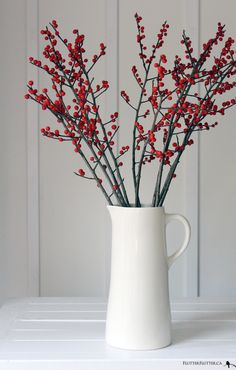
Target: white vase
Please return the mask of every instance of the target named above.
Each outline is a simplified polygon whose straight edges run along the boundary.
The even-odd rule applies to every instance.
[[[107,206],[112,220],[112,248],[110,285],[106,325],[106,340],[109,345],[119,348],[137,350],[148,350],[161,348],[167,346],[171,343],[171,320],[168,283],[168,269],[176,259],[187,247],[190,237],[190,227],[188,222],[182,215],[165,214],[164,207],[145,207],[139,208],[131,207]],[[185,230],[185,237],[182,246],[172,255],[168,257],[166,247],[166,224],[173,220],[177,220],[183,223]]]

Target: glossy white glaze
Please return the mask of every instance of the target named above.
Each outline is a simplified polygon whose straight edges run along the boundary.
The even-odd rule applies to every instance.
[[[171,321],[168,282],[168,268],[183,252],[188,244],[190,236],[190,227],[188,222],[183,216],[166,214],[163,207],[126,208],[117,206],[108,206],[112,221],[112,250],[111,273],[106,328],[106,342],[113,346],[126,349],[143,350],[157,349],[167,346],[171,343]],[[166,240],[166,224],[173,219],[183,222],[185,230],[185,238],[181,247],[171,256],[167,257]]]

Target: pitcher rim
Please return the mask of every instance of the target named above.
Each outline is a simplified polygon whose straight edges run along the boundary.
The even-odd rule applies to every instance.
[[[134,210],[141,210],[156,209],[160,209],[164,210],[164,206],[159,206],[157,207],[149,205],[143,204],[142,203],[141,207],[137,207],[133,206],[133,204],[130,205],[132,206],[126,207],[128,206],[114,205],[107,205],[107,208],[113,209],[115,208],[119,209]]]

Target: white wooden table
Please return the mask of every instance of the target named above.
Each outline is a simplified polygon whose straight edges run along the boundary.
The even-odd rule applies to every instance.
[[[227,369],[226,362],[236,365],[236,302],[209,302],[198,299],[191,302],[179,302],[172,304],[173,332],[173,342],[171,346],[160,350],[148,351],[126,351],[110,347],[104,342],[106,303],[94,298],[31,298],[33,299],[9,300],[0,311],[0,370],[154,370],[163,369],[167,370],[182,369],[203,369],[218,368]]]

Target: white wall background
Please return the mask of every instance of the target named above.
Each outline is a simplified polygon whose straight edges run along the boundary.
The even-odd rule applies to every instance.
[[[133,16],[136,11],[143,15],[147,33],[154,36],[163,20],[167,19],[171,26],[166,48],[167,55],[175,55],[183,27],[193,36],[196,47],[214,34],[216,25],[219,20],[226,24],[230,35],[236,36],[236,27],[234,17],[236,5],[234,0],[225,0],[223,6],[220,0],[182,0],[172,1],[149,0],[145,2],[138,0],[92,0],[86,1],[70,0],[66,2],[53,0],[0,0],[1,90],[0,94],[1,124],[0,165],[1,170],[0,205],[1,212],[0,267],[0,301],[7,297],[36,294],[57,296],[61,295],[106,296],[109,278],[110,236],[110,225],[103,198],[93,185],[76,177],[73,172],[78,166],[78,159],[69,146],[38,137],[38,126],[51,122],[50,117],[37,111],[37,107],[25,104],[23,98],[27,77],[38,80],[37,72],[27,64],[27,56],[42,50],[43,44],[38,39],[36,31],[53,19],[57,19],[65,36],[77,25],[87,36],[87,49],[95,50],[101,40],[109,43],[107,57],[98,70],[98,79],[109,79],[113,87],[111,97],[105,101],[104,115],[119,109],[123,124],[119,139],[120,143],[129,141],[128,127],[133,120],[132,114],[123,102],[118,102],[118,90],[126,89],[135,97],[135,85],[131,78],[130,67],[137,62],[137,47],[135,39],[135,26]],[[175,185],[171,190],[166,205],[166,211],[182,213],[189,218],[193,229],[192,241],[188,251],[173,267],[170,276],[171,298],[186,296],[236,296],[236,279],[235,275],[236,251],[235,227],[236,223],[236,167],[234,159],[234,146],[236,134],[236,111],[232,110],[222,121],[222,126],[200,137],[196,144],[181,163]],[[176,224],[168,229],[169,251],[175,249],[176,243],[181,241],[182,233]],[[46,80],[40,74],[40,86],[46,86]],[[147,174],[146,195],[152,174]]]
[[[25,90],[24,86],[26,77],[26,1],[18,1],[0,1],[0,28],[1,62],[0,74],[1,96],[0,103],[1,137],[0,156],[1,170],[0,174],[1,178],[1,230],[0,265],[1,269],[0,282],[2,297],[24,295],[28,295],[28,272],[27,217],[27,169],[26,164],[27,154],[26,139],[27,141],[26,118],[26,108],[22,96]]]

